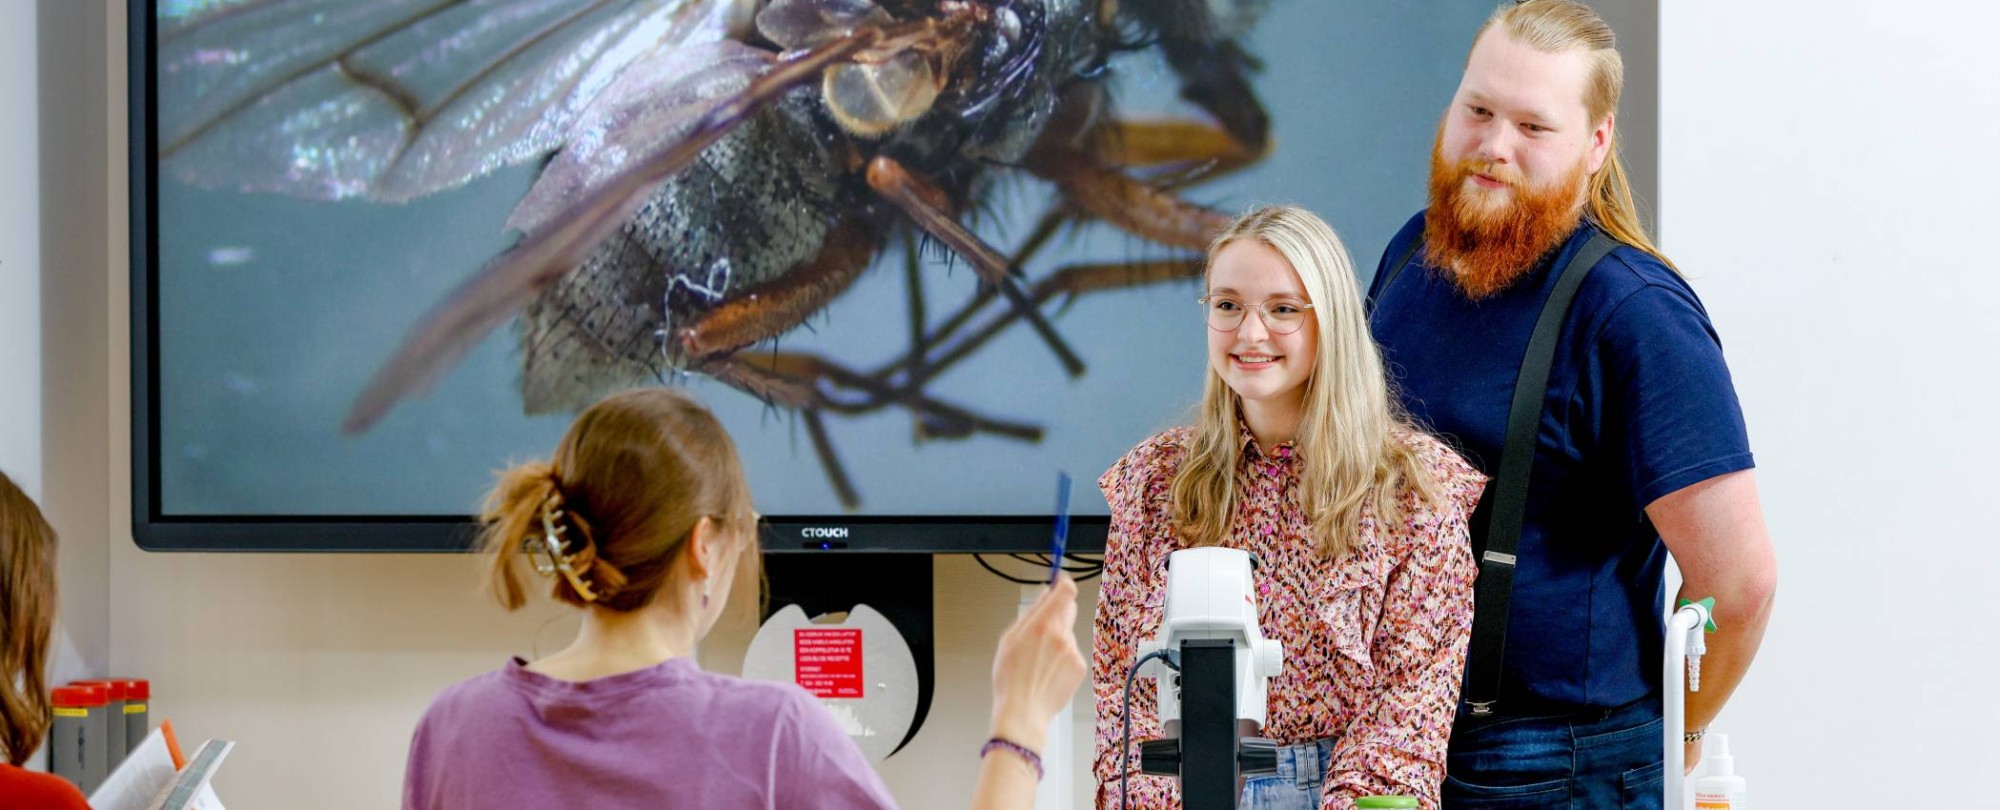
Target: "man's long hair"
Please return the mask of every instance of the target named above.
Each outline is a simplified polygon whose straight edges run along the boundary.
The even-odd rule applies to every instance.
[[[1481,35],[1497,27],[1511,39],[1547,54],[1579,49],[1586,52],[1592,69],[1583,101],[1592,127],[1617,110],[1623,87],[1623,65],[1612,29],[1595,11],[1577,0],[1527,0],[1501,5],[1480,30]],[[1645,251],[1671,267],[1672,263],[1652,242],[1641,223],[1620,152],[1615,126],[1606,162],[1591,179],[1585,204],[1585,215],[1616,240]]]

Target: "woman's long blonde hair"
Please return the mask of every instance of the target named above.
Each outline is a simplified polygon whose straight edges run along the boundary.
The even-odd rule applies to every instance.
[[[1391,397],[1381,356],[1368,328],[1352,263],[1338,236],[1322,219],[1299,207],[1279,205],[1256,208],[1237,218],[1215,238],[1208,250],[1210,264],[1225,244],[1251,238],[1279,252],[1291,265],[1303,283],[1319,331],[1317,359],[1304,391],[1305,404],[1295,446],[1301,470],[1300,494],[1319,553],[1337,559],[1353,550],[1365,505],[1381,518],[1398,514],[1398,497],[1405,491],[1415,491],[1424,502],[1436,502],[1439,487],[1402,436],[1415,429]],[[1212,367],[1208,371],[1188,453],[1170,487],[1172,518],[1190,546],[1220,545],[1227,540],[1238,502],[1236,475],[1242,449],[1238,425],[1241,399]]]

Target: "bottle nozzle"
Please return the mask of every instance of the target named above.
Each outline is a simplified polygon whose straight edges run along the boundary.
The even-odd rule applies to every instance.
[[[1733,759],[1728,742],[1728,735],[1721,733],[1711,733],[1705,736],[1705,759],[1708,764],[1707,773],[1712,776],[1734,776]]]

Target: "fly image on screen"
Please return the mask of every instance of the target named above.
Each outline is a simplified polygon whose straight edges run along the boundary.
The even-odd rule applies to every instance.
[[[1206,333],[1198,305],[1204,228],[1257,202],[1298,202],[1324,215],[1342,235],[1365,276],[1393,231],[1420,207],[1432,132],[1487,2],[1423,4],[1017,0],[965,3],[850,0],[186,1],[154,3],[157,89],[157,464],[159,509],[174,515],[465,515],[507,461],[547,455],[577,408],[623,386],[683,385],[715,410],[735,440],[764,513],[895,518],[1044,515],[1048,470],[1101,471],[1143,438],[1186,420],[1204,375]],[[1104,516],[1104,500],[1087,486],[1075,513]],[[1161,16],[1180,12],[1210,15],[1201,27]]]

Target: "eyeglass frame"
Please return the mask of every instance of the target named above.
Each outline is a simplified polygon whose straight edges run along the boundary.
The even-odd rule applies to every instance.
[[[1281,331],[1273,326],[1266,308],[1271,299],[1262,304],[1253,304],[1241,301],[1236,302],[1245,307],[1244,314],[1235,325],[1226,329],[1219,329],[1208,321],[1209,303],[1216,295],[1207,295],[1198,298],[1197,302],[1204,307],[1204,323],[1209,329],[1219,332],[1233,332],[1241,328],[1250,311],[1255,310],[1261,322],[1267,330],[1273,334],[1285,335],[1294,334],[1304,327],[1305,319],[1301,318],[1298,325],[1293,329]],[[1314,303],[1301,301],[1297,305],[1302,310],[1311,310],[1315,308]]]

